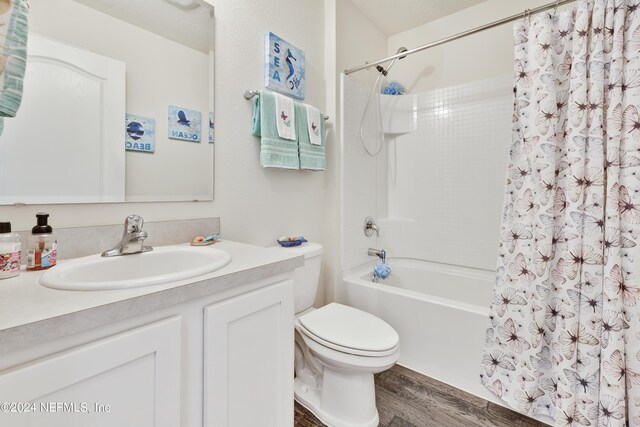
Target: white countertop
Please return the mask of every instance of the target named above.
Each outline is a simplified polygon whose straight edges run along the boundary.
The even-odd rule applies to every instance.
[[[24,334],[29,334],[35,331],[47,331],[64,329],[65,333],[72,333],[95,326],[98,321],[114,321],[114,314],[129,310],[131,315],[140,314],[140,310],[162,308],[200,297],[213,294],[219,291],[280,274],[287,273],[304,264],[304,257],[277,247],[265,248],[228,241],[221,241],[213,245],[201,247],[202,251],[214,247],[228,252],[232,258],[230,263],[217,271],[193,278],[166,284],[128,289],[95,291],[69,291],[50,289],[40,285],[37,281],[43,272],[24,272],[18,277],[0,280],[0,354],[19,341],[24,341]]]

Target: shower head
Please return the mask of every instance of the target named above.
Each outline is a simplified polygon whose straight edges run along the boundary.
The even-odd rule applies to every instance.
[[[409,50],[405,47],[401,47],[397,50],[396,54],[403,53],[403,52],[407,52]],[[406,58],[406,55],[404,56],[399,57],[399,59],[403,59]]]
[[[386,69],[379,65],[375,67],[383,76],[387,76],[389,71],[395,63],[396,59],[393,59],[386,68]],[[406,52],[408,49],[405,47],[401,47],[397,50],[396,54],[403,53],[401,52]],[[407,56],[402,56],[397,59],[404,59]]]

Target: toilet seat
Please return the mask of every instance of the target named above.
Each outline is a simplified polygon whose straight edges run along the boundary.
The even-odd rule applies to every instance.
[[[314,341],[326,347],[342,353],[371,357],[385,357],[398,351],[399,337],[396,331],[384,321],[369,313],[337,303],[332,303],[319,309],[308,312],[299,317],[297,323],[299,331]]]

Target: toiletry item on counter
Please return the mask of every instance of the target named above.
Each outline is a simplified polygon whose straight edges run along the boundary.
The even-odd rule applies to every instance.
[[[210,245],[215,243],[219,240],[221,236],[220,233],[215,233],[205,237],[201,236],[195,237],[191,243],[192,246],[205,246]]]
[[[0,222],[0,279],[4,279],[14,277],[20,275],[21,259],[21,243],[19,235],[11,232],[11,222]]]
[[[49,214],[45,213],[36,213],[37,221],[37,225],[32,228],[32,234],[29,240],[27,256],[27,270],[40,270],[47,269],[56,265],[57,257],[57,242],[53,234],[53,229],[48,223]]]
[[[307,240],[302,236],[294,236],[286,237],[288,236],[283,236],[278,239],[277,240],[278,244],[283,247],[288,247],[299,246],[303,243],[307,242]]]

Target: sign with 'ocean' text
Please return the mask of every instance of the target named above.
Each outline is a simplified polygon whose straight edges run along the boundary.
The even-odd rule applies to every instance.
[[[184,108],[173,106],[169,106],[168,115],[168,138],[183,140],[200,143],[201,138],[201,131],[202,115],[200,112]]]

